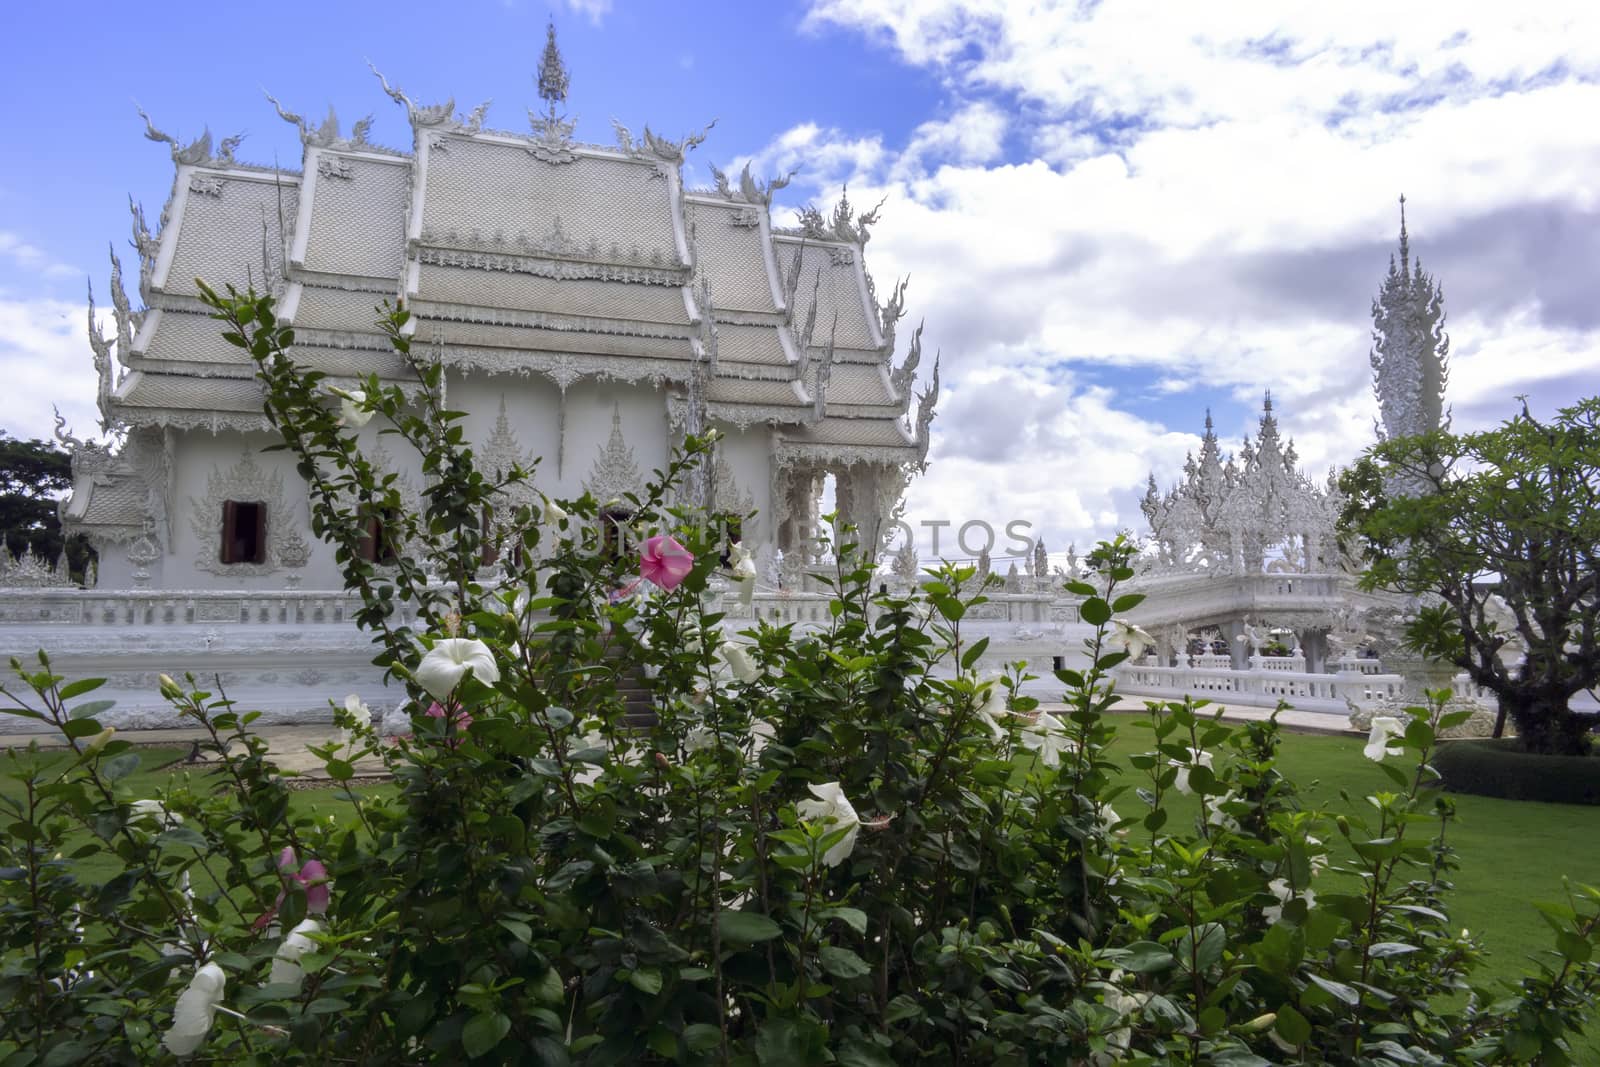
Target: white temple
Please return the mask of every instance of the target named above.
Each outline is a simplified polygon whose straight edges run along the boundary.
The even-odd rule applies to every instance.
[[[1395,659],[1401,603],[1395,598],[1357,588],[1357,575],[1337,542],[1336,523],[1343,504],[1334,470],[1321,482],[1300,470],[1292,440],[1283,440],[1268,393],[1254,441],[1246,437],[1236,455],[1224,456],[1208,411],[1199,455],[1186,458],[1183,480],[1163,493],[1151,474],[1141,507],[1150,525],[1149,548],[1137,587],[1147,598],[1132,614],[1157,639],[1154,655],[1122,672],[1123,691],[1162,697],[1187,693],[1238,703],[1274,704],[1281,697],[1297,706],[1330,710],[1400,698],[1405,682],[1373,656],[1379,648]],[[1380,438],[1424,433],[1446,424],[1445,392],[1448,370],[1442,291],[1412,258],[1402,197],[1399,251],[1372,306],[1373,342],[1370,358],[1380,417],[1375,430]]]
[[[724,433],[715,464],[719,510],[759,512],[748,542],[802,567],[824,477],[835,477],[838,508],[875,548],[885,519],[924,460],[938,380],[912,412],[918,338],[901,367],[891,364],[905,285],[881,304],[863,255],[876,212],[857,213],[844,198],[829,218],[809,209],[796,229],[774,228],[768,206],[777,182],[718,178],[713,189],[685,189],[682,163],[705,133],[674,141],[621,129],[610,147],[574,143],[571,123],[556,113],[568,87],[552,30],[539,80],[548,108],[525,134],[485,129],[485,107],[461,118],[450,103],[423,107],[384,82],[414,130],[409,153],[368,143],[366,120],[344,136],[333,113],[318,127],[274,104],[299,129],[305,155],[298,173],[245,164],[207,135],[186,145],[150,126],[146,136],[169,144],[177,173],[154,236],[133,208],[142,310],[133,310],[112,257],[113,340],[91,329],[104,428],[126,434],[116,451],[75,443],[74,489],[62,516],[68,533],[85,533],[99,553],[99,587],[170,589],[338,588],[331,550],[311,537],[305,496],[289,456],[261,451],[275,439],[262,413],[262,393],[246,354],[225,342],[198,302],[195,279],[273,292],[296,332],[296,360],[347,386],[366,373],[404,382],[410,373],[374,325],[377,305],[400,298],[413,310],[417,338],[433,346],[447,368],[450,405],[470,413],[466,433],[493,465],[541,456],[536,488],[554,497],[619,497],[664,463],[690,411]],[[361,438],[416,490],[416,457],[385,455],[374,423]]]
[[[480,459],[498,470],[539,457],[532,488],[560,500],[590,492],[602,503],[639,489],[692,425],[722,431],[702,501],[717,513],[756,514],[740,531],[772,588],[801,592],[816,560],[820,497],[831,475],[836,508],[876,553],[909,478],[924,467],[938,384],[937,360],[920,399],[912,391],[921,356],[920,328],[898,367],[893,360],[906,283],[880,295],[863,256],[877,211],[858,211],[844,197],[829,214],[809,207],[792,229],[773,226],[770,196],[788,181],[716,175],[714,188],[685,188],[684,161],[706,132],[675,140],[617,127],[614,145],[579,144],[561,111],[570,84],[551,29],[538,76],[543,106],[524,133],[486,127],[487,104],[462,117],[451,102],[424,106],[378,76],[413,130],[408,151],[369,142],[370,118],[344,133],[332,110],[319,125],[272,104],[298,130],[304,150],[299,171],[246,163],[234,155],[240,138],[183,143],[146,121],[146,136],[169,146],[176,175],[154,232],[132,204],[140,308],[125,291],[119,257],[110,260],[114,337],[97,330],[92,291],[88,318],[102,424],[114,444],[86,443],[57,428],[73,452],[74,487],[61,512],[66,534],[85,534],[100,556],[93,589],[33,588],[0,594],[7,652],[53,649],[72,673],[110,673],[122,700],[149,702],[158,670],[220,672],[265,706],[326,708],[329,685],[369,685],[367,640],[344,622],[352,610],[330,547],[312,536],[305,486],[263,415],[263,393],[246,354],[225,342],[199,300],[196,280],[272,293],[296,333],[295,359],[347,387],[371,372],[391,381],[415,380],[375,325],[381,305],[401,299],[413,313],[414,336],[445,364],[450,407],[470,413],[463,427]],[[362,445],[413,494],[421,490],[420,462],[374,422],[361,430]]]

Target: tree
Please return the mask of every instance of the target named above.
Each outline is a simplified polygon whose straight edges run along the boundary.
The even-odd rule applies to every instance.
[[[1494,430],[1462,434],[1438,431],[1381,442],[1339,480],[1348,502],[1340,521],[1341,534],[1357,539],[1368,566],[1362,584],[1435,599],[1420,606],[1406,630],[1413,649],[1463,668],[1474,682],[1496,694],[1500,711],[1497,735],[1509,715],[1529,751],[1573,754],[1588,751],[1588,723],[1568,708],[1571,696],[1600,682],[1600,637],[1595,630],[1600,587],[1600,399],[1591,398],[1559,411],[1553,420],[1541,423],[1526,409]],[[1524,653],[1520,662],[1507,662],[1517,643]]]
[[[76,536],[69,544],[64,540],[58,515],[58,500],[71,486],[71,455],[51,442],[38,439],[18,440],[0,430],[0,526],[6,549],[14,555],[20,555],[30,548],[35,555],[54,564],[66,547],[70,572],[81,575],[92,553],[86,539]]]

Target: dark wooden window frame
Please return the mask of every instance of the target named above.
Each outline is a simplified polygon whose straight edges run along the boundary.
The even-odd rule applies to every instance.
[[[219,560],[225,565],[246,564],[264,564],[267,560],[267,506],[265,501],[247,501],[225,500],[222,507]]]

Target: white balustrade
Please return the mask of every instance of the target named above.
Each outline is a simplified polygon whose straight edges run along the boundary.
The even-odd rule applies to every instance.
[[[1119,693],[1174,698],[1190,695],[1214,698],[1222,702],[1271,707],[1281,698],[1304,710],[1346,713],[1350,703],[1361,705],[1385,699],[1398,699],[1404,687],[1400,675],[1368,675],[1351,672],[1320,674],[1275,669],[1238,671],[1222,668],[1153,666],[1141,664],[1124,664],[1115,671]]]
[[[300,625],[320,623],[337,624],[352,621],[360,606],[359,597],[340,591],[290,590],[242,591],[176,591],[154,590],[107,591],[88,589],[0,589],[0,625],[112,627],[145,627],[205,625]],[[408,604],[395,605],[402,621],[411,621],[413,610]]]
[[[1382,661],[1374,657],[1365,657],[1346,655],[1334,661],[1337,672],[1354,672],[1364,674],[1384,674]]]

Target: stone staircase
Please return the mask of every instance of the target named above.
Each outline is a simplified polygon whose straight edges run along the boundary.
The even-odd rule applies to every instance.
[[[650,681],[645,675],[641,666],[636,663],[627,663],[621,669],[617,678],[617,691],[624,704],[624,721],[628,726],[636,728],[648,728],[656,724],[657,718],[653,702],[653,693]],[[621,650],[612,645],[604,656],[608,662],[622,659]]]

